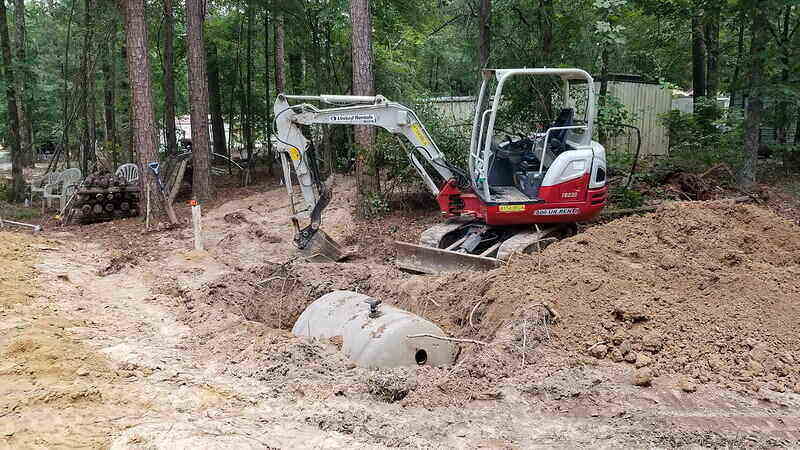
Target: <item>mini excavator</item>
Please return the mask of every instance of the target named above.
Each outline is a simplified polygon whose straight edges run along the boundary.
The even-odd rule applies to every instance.
[[[578,222],[591,220],[600,213],[607,200],[607,164],[604,147],[592,139],[596,108],[594,82],[588,72],[573,68],[525,68],[521,69],[486,69],[482,71],[482,82],[475,109],[467,169],[449,163],[415,112],[410,108],[380,96],[321,95],[317,96],[279,94],[274,105],[278,154],[281,159],[284,181],[292,207],[292,221],[296,230],[295,243],[306,255],[338,260],[346,256],[341,247],[320,228],[323,210],[331,200],[331,191],[321,179],[313,143],[304,136],[301,126],[317,124],[375,126],[405,138],[411,144],[404,148],[407,158],[437,200],[444,222],[423,231],[417,244],[397,242],[397,264],[400,268],[421,273],[438,273],[466,270],[486,270],[501,266],[513,253],[535,253],[556,240],[575,234]],[[525,77],[546,76],[558,81],[562,106],[554,121],[510,133],[502,129],[500,111],[505,105],[503,87]],[[570,95],[570,86],[581,86],[580,92],[585,91],[582,115],[576,117],[576,102]],[[297,179],[304,202],[295,201],[292,173]],[[321,109],[307,102],[327,104],[333,107]]]

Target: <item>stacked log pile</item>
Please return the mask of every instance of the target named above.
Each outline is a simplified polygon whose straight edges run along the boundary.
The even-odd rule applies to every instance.
[[[78,188],[74,197],[71,202],[68,218],[83,224],[120,218],[138,216],[140,212],[140,192],[138,180],[130,183],[123,178],[107,172],[102,172],[88,175],[82,185]]]

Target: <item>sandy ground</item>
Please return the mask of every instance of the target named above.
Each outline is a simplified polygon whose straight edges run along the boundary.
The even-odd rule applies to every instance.
[[[142,234],[137,220],[51,230],[39,237],[17,233],[0,233],[0,381],[0,448],[112,448],[116,449],[235,448],[373,448],[394,447],[437,448],[769,448],[800,445],[800,396],[791,392],[750,396],[714,384],[700,385],[695,392],[684,392],[669,377],[657,378],[649,388],[630,384],[631,367],[604,359],[578,364],[543,346],[506,370],[524,372],[526,377],[489,377],[470,365],[471,377],[464,377],[461,365],[442,373],[425,367],[392,371],[374,371],[358,368],[343,359],[334,343],[301,341],[285,331],[291,319],[310,299],[336,288],[351,288],[379,296],[427,283],[427,278],[398,273],[381,253],[392,239],[402,238],[436,220],[434,214],[393,215],[381,229],[354,222],[349,215],[349,196],[339,196],[326,214],[327,232],[363,254],[344,265],[311,265],[294,262],[291,244],[292,231],[286,222],[285,191],[275,185],[241,195],[205,212],[206,252],[192,252],[189,229]],[[442,382],[457,375],[471,394],[457,399]],[[415,384],[420,392],[437,392],[448,400],[431,402],[414,395]],[[386,391],[401,393],[401,401],[387,402]],[[417,304],[420,314],[437,306]],[[277,276],[275,283],[256,283]]]

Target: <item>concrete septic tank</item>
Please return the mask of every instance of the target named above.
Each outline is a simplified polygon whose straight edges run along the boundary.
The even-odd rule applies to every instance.
[[[436,325],[429,321],[411,313],[391,306],[381,304],[374,307],[375,311],[371,312],[371,303],[377,302],[374,298],[351,291],[335,291],[321,297],[308,306],[298,319],[292,330],[293,334],[300,337],[311,337],[328,339],[338,336],[342,337],[342,352],[356,364],[363,367],[383,368],[420,365],[443,366],[453,365],[458,347],[452,342],[428,337],[407,337],[411,335],[427,334],[444,337],[444,332]]]

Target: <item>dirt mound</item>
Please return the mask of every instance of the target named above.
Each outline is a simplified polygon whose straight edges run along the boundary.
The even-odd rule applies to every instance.
[[[504,337],[511,324],[528,323],[534,310],[552,311],[547,339],[542,341],[549,349],[563,354],[565,350],[575,358],[606,359],[652,369],[654,375],[687,375],[701,383],[715,382],[740,390],[772,389],[778,391],[800,389],[800,375],[796,355],[800,345],[800,228],[757,206],[732,206],[727,203],[682,203],[642,217],[629,217],[603,225],[547,248],[543,254],[515,259],[506,269],[478,276],[456,274],[402,290],[400,304],[418,309],[426,300],[438,303],[438,308],[428,308],[427,315],[454,334],[491,340]]]

